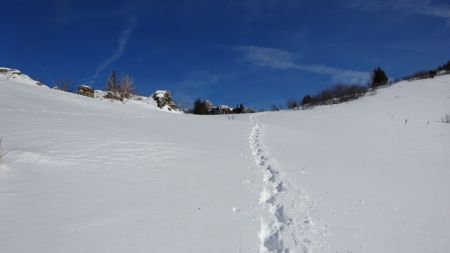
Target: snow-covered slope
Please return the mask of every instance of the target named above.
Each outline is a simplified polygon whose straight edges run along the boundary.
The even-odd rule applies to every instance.
[[[298,194],[303,201],[297,201],[301,204],[286,212],[287,217],[300,218],[297,223],[308,223],[304,237],[308,241],[305,246],[325,246],[324,252],[447,252],[450,247],[450,202],[448,196],[450,192],[450,124],[441,123],[441,118],[450,113],[450,75],[412,82],[402,82],[387,88],[376,90],[378,94],[345,104],[317,107],[312,110],[292,112],[269,113],[256,117],[264,133],[267,149],[277,161],[277,169],[288,184],[293,185],[287,199]]]
[[[164,107],[160,108],[158,106],[157,101],[154,100],[152,95],[148,97],[143,96],[139,95],[134,95],[130,98],[129,99],[125,99],[123,102],[118,100],[112,100],[109,98],[105,98],[107,92],[102,90],[95,90],[94,93],[94,97],[97,99],[105,101],[112,103],[127,104],[132,104],[135,106],[140,106],[148,109],[161,111],[175,113],[181,113],[181,111],[177,110],[169,110],[169,108],[168,107]]]
[[[19,82],[24,84],[35,85],[43,86],[48,88],[47,86],[43,85],[38,81],[35,80],[31,78],[27,75],[16,69],[8,68],[4,67],[0,67],[0,80],[5,81],[10,81]]]
[[[5,67],[0,67],[0,81],[10,82],[30,85],[43,87],[48,89],[48,87],[40,82],[33,79],[19,70]],[[138,105],[153,109],[158,109],[157,103],[153,98],[153,95],[147,97],[138,95],[134,95],[130,98],[125,100],[123,103],[126,103]],[[94,97],[101,100],[107,100],[111,102],[120,102],[118,101],[113,101],[104,97],[108,92],[100,90],[95,90]],[[167,112],[181,113],[178,109],[174,110],[166,106],[159,109]],[[57,92],[53,94],[61,94]],[[59,89],[54,88],[59,91]]]
[[[154,110],[140,104],[129,103],[125,104],[90,98],[55,90],[17,83],[0,81],[0,134],[3,138],[3,149],[6,154],[0,161],[0,252],[235,252],[239,247],[243,249],[256,248],[258,244],[257,232],[259,225],[257,202],[260,176],[249,157],[248,136],[251,126],[249,121],[232,121],[225,118],[211,118],[162,112],[156,106]]]
[[[450,76],[443,76],[430,80],[400,83],[388,88],[378,90],[376,94],[345,104],[317,107],[311,110],[303,111],[239,115],[232,120],[226,116],[201,116],[164,113],[152,106],[139,103],[113,103],[8,80],[0,80],[0,133],[4,155],[0,162],[0,252],[447,252],[450,247],[450,203],[446,197],[450,192],[450,124],[439,123],[441,117],[450,112]]]

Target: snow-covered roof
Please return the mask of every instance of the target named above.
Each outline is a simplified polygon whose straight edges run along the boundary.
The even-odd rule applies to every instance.
[[[80,87],[91,89],[92,89],[90,86],[86,85],[80,85]]]
[[[153,96],[160,98],[164,97],[168,92],[169,94],[169,91],[165,90],[157,90],[155,91]]]
[[[217,108],[222,109],[230,109],[231,111],[232,108],[226,105],[219,105],[219,107]]]

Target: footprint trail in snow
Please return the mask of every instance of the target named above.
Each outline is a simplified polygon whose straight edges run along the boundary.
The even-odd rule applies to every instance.
[[[301,191],[286,178],[282,176],[276,165],[275,161],[269,154],[263,143],[262,132],[259,125],[253,116],[250,116],[250,120],[254,123],[249,139],[251,148],[256,164],[262,169],[263,177],[263,188],[260,194],[259,202],[262,207],[263,211],[261,218],[261,228],[258,234],[260,241],[260,253],[282,253],[305,252],[311,252],[314,242],[311,236],[316,233],[314,224],[309,216],[310,202],[307,195]],[[292,216],[288,214],[287,209],[289,209]]]

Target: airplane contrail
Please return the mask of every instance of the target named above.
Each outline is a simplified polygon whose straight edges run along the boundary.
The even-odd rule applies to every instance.
[[[99,74],[112,63],[122,56],[131,35],[134,31],[138,24],[137,17],[138,16],[133,16],[129,21],[127,27],[122,31],[118,40],[118,44],[113,53],[113,54],[98,67],[95,73],[91,79],[90,83],[93,84],[96,80]]]

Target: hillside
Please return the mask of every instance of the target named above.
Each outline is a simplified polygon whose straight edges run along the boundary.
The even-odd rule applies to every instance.
[[[89,98],[9,79],[0,79],[0,133],[4,157],[0,161],[0,252],[292,252],[446,252],[450,246],[450,204],[446,197],[450,192],[450,155],[450,124],[440,123],[441,118],[450,113],[450,75],[424,80],[399,83],[352,102],[330,106],[318,106],[311,110],[236,115],[232,121],[226,116],[202,116],[168,113],[146,103],[119,103]]]
[[[344,104],[317,107],[311,111],[270,113],[256,117],[264,127],[266,144],[279,164],[281,170],[289,182],[299,188],[298,193],[308,199],[305,209],[315,224],[315,229],[326,234],[327,252],[446,252],[449,247],[450,205],[445,196],[450,192],[449,182],[450,178],[450,124],[441,123],[441,118],[450,113],[450,75],[437,78],[411,82],[400,82],[391,87],[377,90],[377,94]],[[294,209],[290,215],[295,218]],[[313,240],[321,240],[312,235]]]

